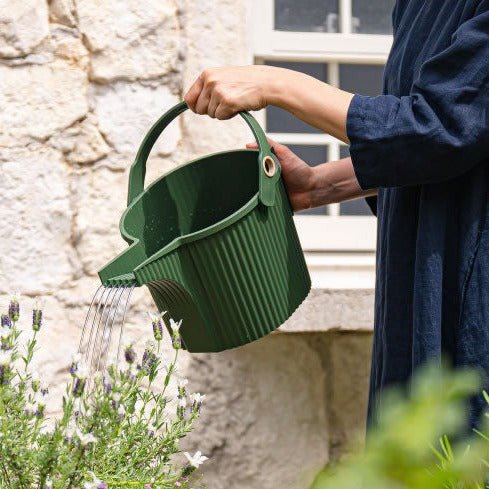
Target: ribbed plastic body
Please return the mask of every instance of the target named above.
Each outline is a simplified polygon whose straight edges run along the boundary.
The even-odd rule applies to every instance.
[[[282,324],[302,302],[310,290],[310,279],[297,236],[283,187],[279,185],[282,204],[268,208],[258,206],[242,219],[223,230],[202,240],[189,243],[136,272],[139,280],[146,283],[160,311],[168,310],[173,317],[183,319],[182,334],[185,345],[190,351],[219,351],[248,343],[269,333]],[[179,285],[190,292],[192,298]],[[170,283],[160,277],[171,279]]]

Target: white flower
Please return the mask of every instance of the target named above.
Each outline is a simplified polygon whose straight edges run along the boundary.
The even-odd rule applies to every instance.
[[[163,311],[163,312],[156,314],[149,312],[146,313],[149,317],[152,322],[158,322],[167,312],[168,311]]]
[[[87,489],[99,489],[100,487],[104,487],[103,482],[95,477],[94,477],[92,482],[87,482],[84,484],[84,488]]]
[[[46,398],[47,396],[39,392],[38,391],[34,397],[34,401],[41,409],[45,407],[46,405]]]
[[[208,457],[204,456],[200,451],[197,451],[192,457],[188,452],[184,452],[184,454],[188,461],[191,466],[197,469],[200,465],[202,465],[207,459],[208,461]]]
[[[182,379],[178,381],[178,388],[180,389],[184,389],[188,384],[188,379]]]
[[[71,440],[75,437],[74,436],[78,434],[78,429],[75,423],[71,420],[63,432],[63,435],[66,439]]]
[[[178,406],[181,408],[185,408],[187,404],[187,401],[185,397],[181,397],[183,398],[179,398],[178,402]]]
[[[119,402],[121,398],[121,394],[117,392],[115,392],[112,394],[112,398],[115,402]]]
[[[137,412],[141,411],[141,410],[144,406],[144,402],[140,399],[138,399],[135,404],[135,409]]]
[[[124,417],[126,412],[125,407],[122,405],[120,405],[117,412],[120,417]]]
[[[82,380],[87,378],[89,374],[88,368],[84,365],[84,364],[80,363],[78,364],[78,368],[75,374],[77,378]]]
[[[2,367],[8,366],[11,361],[12,357],[10,351],[0,350],[0,366],[4,366]]]
[[[176,334],[178,333],[182,323],[182,320],[178,321],[180,322],[175,322],[171,317],[169,321],[170,322],[170,326],[174,334]]]
[[[95,443],[98,441],[96,437],[92,434],[91,433],[83,434],[79,432],[78,433],[78,437],[82,446],[86,446],[89,444]]]
[[[76,398],[73,403],[73,413],[78,414],[80,414],[81,413],[84,406],[83,402],[81,398]]]
[[[53,482],[49,479],[47,480],[46,480],[45,484],[44,489],[53,489],[54,485],[53,487]]]
[[[81,353],[77,352],[73,354],[72,355],[72,363],[76,363],[77,364],[82,360],[82,356]]]
[[[132,364],[128,372],[131,379],[133,379],[137,377],[139,372],[137,365],[133,364]]]
[[[1,326],[0,329],[0,337],[1,339],[5,339],[9,338],[12,332],[12,329],[7,326]]]
[[[204,400],[206,396],[201,394],[197,392],[198,393],[195,393],[191,394],[191,398],[192,402],[199,404],[201,404]]]
[[[29,416],[32,416],[37,412],[38,408],[36,404],[29,402],[30,403],[26,403],[25,410],[25,414]]]

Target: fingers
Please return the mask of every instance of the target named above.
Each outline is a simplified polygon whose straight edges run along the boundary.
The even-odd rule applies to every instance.
[[[229,119],[235,116],[237,112],[237,110],[233,107],[224,103],[220,102],[216,110],[215,114],[215,118],[219,119],[220,120],[224,120]]]
[[[216,112],[219,105],[219,100],[216,94],[212,94],[210,101],[208,105],[208,115],[213,118],[216,118]]]
[[[204,87],[204,83],[202,73],[192,85],[185,96],[184,99],[190,109],[195,112],[196,110],[196,105],[200,95]]]
[[[240,109],[233,98],[232,93],[233,84],[228,84],[225,90],[222,83],[225,74],[222,70],[216,69],[208,69],[203,71],[190,88],[184,98],[189,108],[194,112],[202,115],[206,114],[213,118],[222,120],[229,119],[235,116]],[[216,76],[219,72],[221,77]]]
[[[208,88],[204,86],[195,104],[195,109],[194,111],[198,114],[199,114],[203,115],[208,113],[208,108],[211,97]]]

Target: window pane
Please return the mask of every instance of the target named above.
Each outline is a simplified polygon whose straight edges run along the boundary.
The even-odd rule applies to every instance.
[[[338,0],[275,0],[274,6],[275,12],[275,30],[306,32],[337,32],[338,28]]]
[[[306,145],[286,144],[287,147],[302,159],[310,166],[316,166],[325,162],[328,160],[328,150],[327,146],[317,145]]]
[[[292,151],[311,166],[315,166],[328,160],[328,148],[325,146],[299,145],[287,145]],[[327,215],[326,206],[322,206],[314,209],[308,209],[304,211],[297,212],[298,215]]]
[[[391,15],[395,1],[396,0],[352,0],[352,32],[372,34],[392,34],[392,20]]]
[[[358,94],[374,96],[382,93],[384,65],[341,64],[339,68],[340,88],[349,92]]]
[[[284,110],[269,105],[266,109],[266,129],[268,132],[291,133],[320,133],[320,130],[308,125]],[[318,63],[284,62],[267,62],[266,64],[272,66],[276,66],[305,73],[322,81],[327,81],[327,65]]]
[[[340,215],[361,216],[371,216],[372,213],[366,202],[364,198],[360,198],[355,200],[344,202],[340,204]],[[343,144],[340,148],[340,158],[345,158],[349,156],[349,150],[348,146],[343,146]]]

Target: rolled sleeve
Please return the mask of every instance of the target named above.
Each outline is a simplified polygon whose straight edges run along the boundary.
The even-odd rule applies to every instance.
[[[362,189],[415,185],[443,181],[457,176],[469,170],[478,163],[489,158],[489,11],[484,11],[462,25],[455,34],[449,47],[424,63],[409,95],[399,97],[392,95],[381,95],[376,97],[356,95],[352,98],[347,116],[347,134],[351,144],[350,151],[355,172]]]

